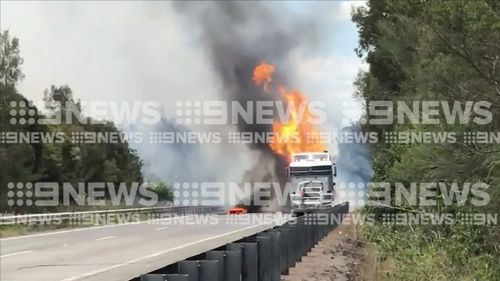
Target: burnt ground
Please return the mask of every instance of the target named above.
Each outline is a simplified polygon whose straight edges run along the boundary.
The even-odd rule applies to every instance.
[[[340,225],[331,232],[316,245],[295,267],[290,269],[290,275],[281,277],[283,281],[365,281],[371,280],[366,278],[365,265],[363,264],[365,259],[362,244],[357,238],[356,225]]]

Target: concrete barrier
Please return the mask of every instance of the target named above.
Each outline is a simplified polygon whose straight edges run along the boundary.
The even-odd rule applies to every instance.
[[[239,241],[229,241],[224,250],[217,250],[200,253],[197,257],[205,257],[201,259],[180,261],[177,264],[178,274],[186,277],[178,277],[171,274],[145,274],[136,280],[145,281],[227,281],[279,281],[282,275],[288,274],[289,268],[294,266],[322,239],[337,226],[338,216],[349,212],[349,207],[347,201],[328,209],[324,209],[312,211],[291,219],[285,224],[268,229],[251,237],[247,237]]]

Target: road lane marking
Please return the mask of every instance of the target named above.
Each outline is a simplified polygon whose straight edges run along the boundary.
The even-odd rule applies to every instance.
[[[134,259],[118,264],[104,268],[89,272],[79,275],[61,280],[62,281],[74,281],[88,278],[95,275],[117,268],[136,263],[152,258],[172,252],[193,246],[194,245],[202,244],[206,242],[234,234],[246,231],[246,230],[259,227],[263,225],[274,225],[275,220],[270,220],[272,221],[267,221],[260,224],[254,225],[249,226],[244,228],[229,232],[215,236],[208,237],[204,239],[189,243],[176,247],[168,249],[145,256]]]
[[[157,231],[167,229],[170,227],[159,227],[161,228],[156,228],[155,231]]]
[[[115,238],[115,236],[108,236],[104,237],[96,239],[94,240],[99,241],[106,240]]]
[[[16,255],[23,254],[31,253],[33,251],[29,250],[28,251],[24,251],[11,253],[9,254],[1,255],[0,258],[3,258]]]
[[[97,226],[93,227],[79,228],[74,229],[66,230],[51,232],[35,234],[26,235],[10,237],[0,239],[0,241],[5,241],[19,239],[36,237],[67,233],[98,229],[104,228],[124,226],[133,225],[156,222],[167,221],[173,220],[176,219],[181,219],[185,217],[189,217],[194,215],[187,215],[183,216],[173,217],[168,218],[156,219],[137,222],[126,223],[109,225]]]

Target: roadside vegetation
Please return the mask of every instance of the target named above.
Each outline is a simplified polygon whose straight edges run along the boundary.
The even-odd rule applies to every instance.
[[[66,206],[43,207],[31,205],[8,204],[8,183],[51,182],[60,183],[70,183],[77,188],[79,182],[99,182],[114,183],[117,188],[121,182],[128,186],[132,183],[143,183],[142,162],[135,150],[131,148],[126,141],[113,143],[79,143],[71,140],[72,133],[79,132],[122,132],[111,122],[101,122],[97,124],[90,123],[91,117],[81,116],[73,116],[70,122],[66,122],[66,110],[70,107],[81,109],[81,104],[74,95],[70,87],[66,85],[58,86],[53,85],[44,91],[41,88],[40,99],[44,101],[43,108],[35,108],[35,116],[39,118],[60,115],[62,120],[59,124],[47,124],[11,122],[12,101],[18,104],[23,103],[27,106],[29,101],[15,88],[24,77],[21,67],[23,63],[20,50],[19,40],[11,36],[6,30],[0,33],[0,132],[38,132],[47,134],[54,133],[63,133],[62,141],[10,143],[0,143],[0,213],[20,213],[77,211],[102,209],[123,208],[123,206],[113,206],[106,200],[105,206],[78,206],[74,204]],[[160,181],[151,185],[152,189],[157,192],[160,201],[173,201],[173,196],[171,187]],[[30,117],[27,110],[21,115],[20,111],[18,116]],[[104,196],[109,197],[109,193]]]
[[[463,109],[468,101],[488,101],[491,105],[492,121],[484,125],[454,122],[448,123],[444,119],[438,124],[425,124],[406,120],[400,125],[397,118],[391,125],[375,125],[368,123],[360,125],[363,130],[383,134],[387,132],[457,132],[459,136],[465,132],[485,132],[496,133],[500,131],[500,2],[495,0],[406,1],[394,0],[370,0],[367,7],[357,8],[353,14],[353,20],[357,25],[360,37],[357,52],[369,65],[369,72],[359,74],[356,84],[358,98],[367,105],[372,101],[404,101],[411,105],[413,101],[445,101],[452,105],[458,101]],[[500,230],[498,225],[432,224],[390,226],[383,223],[383,215],[395,213],[447,213],[456,215],[462,213],[485,213],[496,214],[500,208],[500,147],[498,143],[466,143],[460,138],[454,143],[419,144],[377,143],[371,147],[374,175],[372,181],[379,182],[402,183],[408,188],[411,182],[435,182],[456,183],[461,187],[466,182],[483,182],[489,185],[487,192],[491,199],[486,206],[474,206],[468,199],[462,207],[458,204],[444,205],[443,195],[437,190],[437,204],[433,206],[415,206],[410,204],[394,207],[367,206],[363,212],[375,213],[378,219],[377,224],[363,227],[364,234],[369,241],[376,244],[384,270],[379,271],[379,280],[500,280]],[[420,117],[425,112],[419,107]]]

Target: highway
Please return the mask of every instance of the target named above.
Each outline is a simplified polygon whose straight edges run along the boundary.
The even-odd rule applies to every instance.
[[[106,281],[124,281],[175,262],[257,233],[279,224],[288,218],[279,215],[274,218],[256,217],[256,214],[239,215],[241,221],[237,224],[227,215],[212,215],[208,223],[194,222],[183,217],[174,219],[170,218],[148,222],[103,226],[66,230],[0,239],[0,281],[64,281],[83,280]]]

